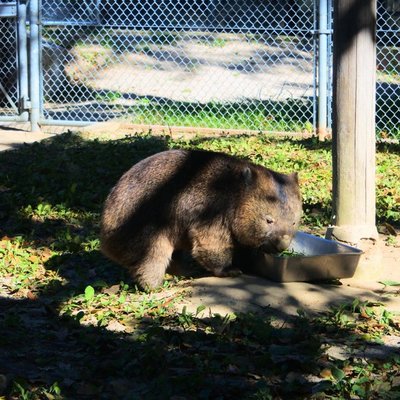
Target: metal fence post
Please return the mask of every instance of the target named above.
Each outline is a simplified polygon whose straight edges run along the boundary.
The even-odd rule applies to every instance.
[[[328,51],[328,36],[330,32],[328,29],[328,15],[329,11],[328,6],[328,0],[319,0],[318,21],[319,28],[318,31],[318,35],[319,41],[318,50],[318,109],[317,132],[319,139],[322,140],[327,136],[327,127],[328,87],[329,60]]]
[[[31,108],[30,111],[31,131],[36,131],[40,130],[39,122],[40,118],[40,111],[41,107],[40,102],[40,82],[41,78],[40,69],[40,0],[30,0],[30,31],[29,54],[29,59],[30,63],[29,67],[30,73],[30,79],[29,83],[30,91]]]
[[[29,66],[28,61],[27,34],[26,24],[27,12],[27,7],[26,0],[21,0],[17,2],[17,9],[18,27],[17,31],[18,49],[18,68],[19,90],[19,109],[20,113],[19,120],[28,121],[29,98],[28,75],[28,70]]]

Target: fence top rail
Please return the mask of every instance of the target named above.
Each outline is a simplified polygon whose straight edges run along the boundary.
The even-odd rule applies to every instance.
[[[0,3],[0,18],[16,17],[17,15],[17,3],[15,2],[11,2],[9,3]]]
[[[53,26],[88,27],[111,29],[124,29],[147,30],[159,30],[157,31],[168,30],[184,31],[195,30],[204,30],[216,32],[249,33],[287,33],[289,31],[295,34],[316,34],[320,33],[318,30],[314,29],[310,26],[309,28],[296,28],[290,29],[282,27],[262,28],[230,27],[231,26],[222,27],[196,24],[192,25],[175,25],[141,24],[107,24],[87,21],[61,20],[55,21],[47,20],[43,20],[42,24],[49,27]],[[329,34],[332,33],[329,29]]]

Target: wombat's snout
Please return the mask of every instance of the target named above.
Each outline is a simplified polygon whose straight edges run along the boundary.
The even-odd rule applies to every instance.
[[[275,245],[279,253],[287,249],[289,246],[293,237],[287,234],[279,238]]]
[[[289,246],[292,240],[293,236],[288,234],[283,234],[285,235],[279,236],[271,240],[270,240],[262,246],[262,250],[268,253],[279,253],[287,249]]]

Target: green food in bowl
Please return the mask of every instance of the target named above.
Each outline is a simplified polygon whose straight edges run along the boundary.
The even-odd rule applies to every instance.
[[[304,253],[293,251],[295,250],[285,250],[278,254],[279,257],[289,258],[290,257],[304,256]]]

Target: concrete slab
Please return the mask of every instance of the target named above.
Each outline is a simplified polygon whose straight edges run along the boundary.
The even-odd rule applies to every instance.
[[[225,278],[207,277],[194,280],[191,289],[191,295],[184,300],[180,306],[182,309],[185,305],[188,311],[195,313],[198,306],[203,304],[206,308],[201,315],[205,316],[217,313],[223,315],[230,313],[253,311],[270,310],[278,315],[296,315],[298,310],[302,310],[310,314],[328,310],[332,306],[351,302],[356,298],[362,301],[369,301],[383,304],[387,310],[394,312],[400,312],[400,296],[398,288],[380,286],[376,291],[368,288],[354,287],[344,282],[341,286],[326,284],[317,284],[301,282],[279,283],[273,282],[254,276],[243,275],[236,278]]]
[[[223,314],[250,311],[270,310],[279,315],[296,315],[299,308],[310,314],[328,310],[332,306],[351,302],[355,299],[380,303],[391,312],[400,313],[400,233],[397,230],[397,243],[390,246],[386,244],[387,236],[381,235],[375,246],[377,252],[381,255],[379,265],[373,266],[374,272],[369,275],[366,271],[356,272],[353,278],[339,280],[340,285],[299,282],[276,283],[259,277],[244,275],[234,278],[225,278],[207,277],[193,280],[191,287],[191,295],[185,299],[180,306],[182,309],[185,305],[188,311],[195,313],[198,306],[203,304],[206,308],[201,315],[206,316],[210,313],[216,313]],[[399,285],[395,285],[396,281]]]
[[[25,125],[18,125],[6,124],[4,125],[0,125],[0,151],[8,150],[13,149],[26,143],[31,143],[43,140],[50,137],[56,133],[50,133],[41,131],[39,132],[29,132],[29,126]]]

